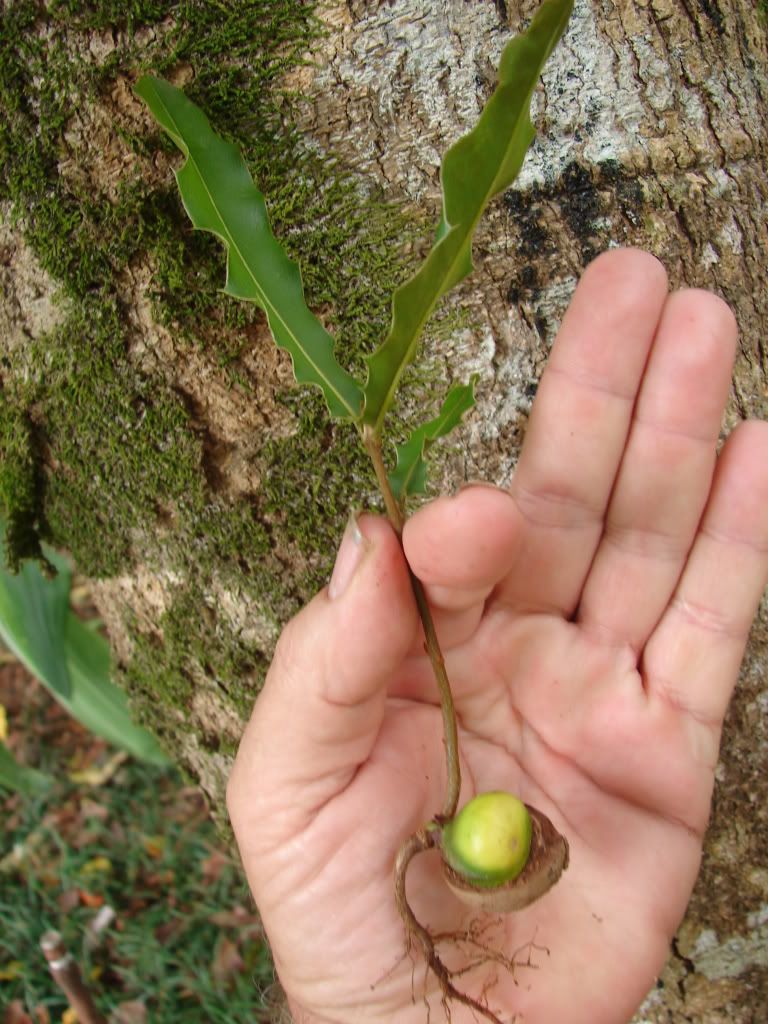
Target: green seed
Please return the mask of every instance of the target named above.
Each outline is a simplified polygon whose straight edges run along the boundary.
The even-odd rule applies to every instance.
[[[530,850],[532,830],[531,817],[522,801],[508,792],[495,791],[479,795],[469,802],[443,830],[443,850],[445,858],[454,870],[481,886],[497,886],[518,876],[526,865]]]

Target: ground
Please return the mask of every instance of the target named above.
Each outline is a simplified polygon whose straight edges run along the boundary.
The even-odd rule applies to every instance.
[[[0,795],[0,810],[4,824],[0,863],[0,913],[4,922],[0,942],[0,1018],[4,1024],[59,1024],[68,1005],[49,973],[38,942],[46,928],[59,930],[100,1010],[116,1024],[189,1021],[204,1024],[272,1020],[269,991],[273,980],[269,956],[237,859],[222,845],[200,790],[185,786],[175,771],[147,767],[130,761],[90,735],[60,709],[51,698],[20,666],[6,660],[0,669],[0,704],[6,711],[7,741],[17,758],[38,766],[50,778],[49,790],[30,801],[4,791]]]

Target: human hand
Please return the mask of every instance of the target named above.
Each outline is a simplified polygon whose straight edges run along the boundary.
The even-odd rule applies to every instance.
[[[721,726],[768,569],[768,423],[744,422],[715,456],[736,341],[734,318],[720,299],[699,290],[668,295],[663,268],[648,254],[622,249],[601,256],[587,269],[564,321],[538,392],[511,492],[477,485],[423,507],[405,524],[404,547],[411,567],[427,586],[453,690],[460,729],[463,784],[460,807],[478,792],[506,788],[545,813],[570,842],[571,864],[562,879],[541,901],[496,923],[487,938],[509,957],[535,939],[534,968],[503,972],[485,995],[498,1016],[534,1024],[626,1024],[660,971],[694,885],[709,811]],[[405,956],[405,938],[393,897],[393,861],[401,842],[442,808],[446,783],[441,715],[402,554],[386,521],[366,515],[345,536],[331,583],[285,629],[240,749],[229,786],[228,804],[241,855],[295,1018],[315,1024],[424,1024],[428,1002],[436,1020],[444,1019],[438,986]],[[473,916],[443,885],[437,853],[420,856],[409,870],[409,899],[417,916],[434,933],[459,932]],[[482,999],[492,964],[457,976],[457,986]],[[468,964],[466,944],[443,954],[453,969]],[[472,1011],[456,1005],[453,1024],[469,1024]]]

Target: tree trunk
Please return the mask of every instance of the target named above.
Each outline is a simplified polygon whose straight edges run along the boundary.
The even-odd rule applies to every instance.
[[[130,89],[140,67],[156,67],[182,84],[244,148],[274,212],[276,227],[301,262],[310,301],[337,331],[343,356],[355,367],[383,329],[391,288],[435,222],[439,201],[438,163],[446,147],[473,124],[493,85],[501,47],[537,5],[499,0],[333,0],[320,9],[323,32],[300,0],[223,4],[128,4],[125,17],[112,22],[87,5],[65,15],[28,0],[0,0],[0,103],[7,105],[0,131],[0,347],[0,444],[6,469],[0,487],[7,514],[33,524],[27,550],[42,536],[68,547],[93,584],[123,678],[138,711],[220,808],[229,764],[282,622],[326,579],[348,507],[372,500],[373,481],[346,431],[328,428],[319,399],[298,394],[258,315],[222,297],[223,259],[218,246],[190,233],[174,191],[170,154]],[[475,246],[476,271],[443,311],[426,342],[425,364],[411,378],[402,417],[428,400],[430,376],[479,377],[477,409],[437,469],[435,488],[449,490],[468,477],[509,482],[548,349],[581,270],[594,255],[613,244],[647,247],[665,263],[673,286],[708,287],[724,297],[735,311],[742,332],[725,430],[747,416],[766,416],[768,392],[768,290],[765,168],[768,103],[765,13],[749,0],[578,0],[570,28],[545,74],[534,108],[539,134],[517,185],[491,207]],[[757,1023],[768,1000],[768,793],[768,610],[764,606],[753,630],[741,681],[727,721],[702,873],[664,974],[636,1021]]]

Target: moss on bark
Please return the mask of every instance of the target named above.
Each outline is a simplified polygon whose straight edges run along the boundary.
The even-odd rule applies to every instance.
[[[139,73],[150,71],[174,78],[243,151],[268,202],[274,227],[302,268],[308,301],[336,332],[340,358],[357,371],[383,328],[392,287],[402,272],[402,249],[412,233],[407,218],[338,165],[309,149],[291,123],[294,98],[282,85],[323,31],[311,4],[293,0],[161,2],[157,0],[57,1],[43,8],[34,0],[14,0],[4,11],[0,32],[0,191],[41,267],[59,283],[65,319],[57,329],[6,351],[0,375],[0,496],[11,521],[11,560],[38,555],[40,539],[70,549],[83,573],[102,579],[130,575],[138,565],[172,582],[155,620],[141,624],[123,608],[129,640],[121,652],[123,678],[144,718],[171,736],[191,699],[196,673],[214,677],[223,700],[241,714],[251,702],[266,665],[270,640],[244,632],[216,610],[210,582],[259,605],[267,619],[282,621],[325,579],[350,498],[372,488],[352,431],[330,427],[319,396],[296,395],[283,375],[273,387],[272,405],[290,421],[290,429],[263,431],[249,451],[261,485],[232,493],[223,483],[227,451],[157,348],[145,357],[155,328],[173,339],[174,357],[212,364],[246,404],[257,388],[245,357],[258,342],[262,313],[221,295],[224,255],[213,239],[192,233],[171,180],[172,152],[130,90]],[[139,301],[150,311],[150,326],[136,330]]]

